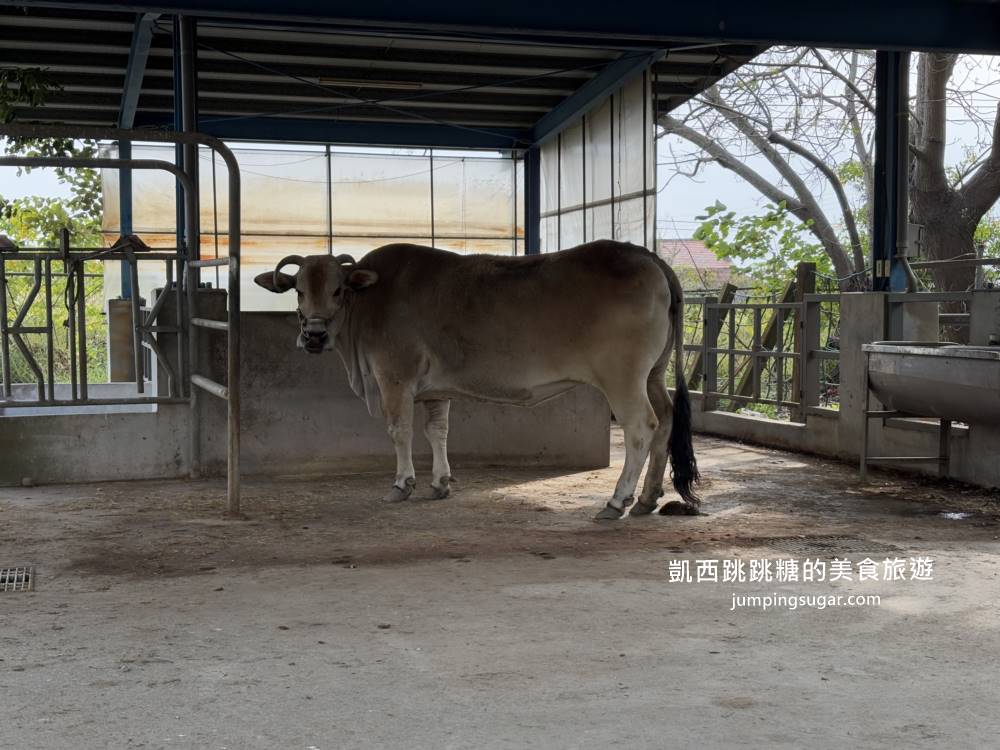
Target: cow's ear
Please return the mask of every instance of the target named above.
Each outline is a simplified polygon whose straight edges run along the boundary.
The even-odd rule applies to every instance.
[[[285,273],[269,271],[256,276],[255,281],[258,285],[274,293],[283,293],[295,287],[295,277]]]
[[[364,269],[355,269],[348,274],[347,279],[347,285],[354,290],[359,290],[370,286],[376,283],[378,279],[378,275],[375,271]]]

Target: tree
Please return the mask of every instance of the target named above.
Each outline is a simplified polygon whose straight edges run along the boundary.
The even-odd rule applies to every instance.
[[[807,227],[828,257],[843,290],[864,288],[872,211],[874,110],[874,54],[860,51],[835,51],[810,48],[775,48],[749,63],[693,99],[680,113],[659,118],[663,136],[678,136],[689,150],[675,156],[679,163],[693,165],[680,173],[693,178],[706,163],[715,163],[736,173],[776,206],[781,206]],[[971,63],[951,54],[923,53],[917,55],[917,79],[911,111],[910,220],[923,226],[923,251],[929,259],[945,259],[973,251],[974,236],[982,220],[1000,195],[1000,110],[987,120],[974,101],[978,90],[970,82]],[[945,157],[948,101],[962,105],[968,118],[980,126],[978,139],[961,164],[948,166]],[[949,291],[971,286],[974,270],[955,266],[933,271],[938,286]],[[823,207],[827,192],[835,198],[836,211]]]
[[[32,247],[58,246],[61,229],[69,228],[75,246],[100,247],[102,206],[100,174],[92,169],[60,169],[55,169],[58,179],[70,188],[70,199],[62,200],[39,196],[10,198],[0,195],[0,233],[8,236],[18,245]],[[85,263],[85,286],[87,315],[88,373],[92,380],[104,379],[106,375],[105,339],[103,312],[103,270],[99,261]],[[0,122],[11,122],[19,104],[39,105],[51,88],[42,72],[35,69],[0,69]],[[70,139],[22,139],[9,139],[5,144],[5,153],[38,156],[96,155],[98,147],[94,141],[77,142]],[[19,310],[29,295],[33,282],[34,264],[30,261],[11,260],[6,265],[8,276],[6,292],[10,316]],[[56,379],[62,381],[69,380],[68,340],[63,336],[56,335],[54,352]],[[53,280],[53,319],[57,328],[66,326],[67,310],[59,302],[65,295],[65,277],[56,275]],[[16,382],[31,382],[34,377],[27,363],[16,349],[12,353],[12,379]],[[44,298],[39,294],[24,320],[28,326],[45,326]],[[45,361],[45,341],[39,334],[26,334],[26,344],[38,363]]]
[[[778,294],[795,274],[796,265],[801,262],[814,262],[819,275],[829,277],[832,272],[829,256],[824,253],[822,245],[809,239],[809,224],[798,221],[790,215],[785,205],[769,206],[762,215],[739,217],[718,200],[713,206],[707,207],[705,215],[697,217],[702,222],[694,234],[694,239],[700,240],[719,257],[733,261],[735,273],[753,283],[754,287],[770,293]]]

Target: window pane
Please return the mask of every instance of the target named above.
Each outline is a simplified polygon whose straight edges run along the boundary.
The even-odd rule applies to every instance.
[[[614,210],[615,238],[620,241],[633,243],[639,245],[644,245],[644,205],[646,201],[642,197],[629,200],[616,202]]]
[[[512,237],[514,208],[512,181],[513,161],[458,158],[439,158],[435,155],[434,168],[434,232],[436,237]]]
[[[559,148],[557,138],[553,137],[541,146],[540,153],[540,187],[541,213],[557,210],[559,198],[558,191]]]
[[[333,226],[335,235],[368,235],[373,234],[430,235],[430,165],[428,157],[367,154],[349,154],[335,153],[332,158],[333,183],[332,188]]]
[[[560,249],[564,249],[571,248],[583,243],[583,210],[579,210],[566,213],[561,216],[560,243]]]
[[[612,206],[610,204],[587,210],[587,240],[612,239]]]
[[[611,136],[611,109],[610,100],[606,100],[601,106],[587,115],[586,140],[586,194],[588,202],[611,198],[611,165],[612,159]]]
[[[615,189],[616,197],[643,190],[644,148],[647,132],[644,128],[644,94],[646,90],[642,76],[638,75],[616,95],[615,100]],[[653,149],[648,148],[645,155],[651,162]]]
[[[559,229],[557,217],[541,218],[540,228],[541,252],[552,252],[559,249],[559,242],[558,231]]]
[[[560,185],[561,183],[560,202],[562,210],[574,207],[580,207],[583,202],[583,126],[579,123],[564,130],[560,137],[562,153],[560,168],[561,172]]]

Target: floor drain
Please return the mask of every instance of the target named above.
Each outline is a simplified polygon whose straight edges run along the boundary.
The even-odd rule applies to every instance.
[[[9,592],[32,591],[34,588],[34,569],[31,567],[9,567],[5,568],[0,568],[0,592]]]
[[[895,553],[903,551],[894,545],[853,536],[839,535],[816,535],[810,536],[775,537],[750,537],[739,540],[738,545],[748,547],[764,547],[791,554],[830,555]]]

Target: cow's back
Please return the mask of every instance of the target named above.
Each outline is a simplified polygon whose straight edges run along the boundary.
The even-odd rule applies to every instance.
[[[595,366],[608,358],[630,357],[637,344],[651,342],[644,350],[664,349],[669,329],[670,288],[665,277],[648,250],[623,243],[602,240],[557,253],[515,257],[457,254],[416,245],[398,244],[385,246],[369,253],[357,265],[378,272],[379,282],[356,297],[358,331],[363,349],[399,358],[401,367],[423,367],[431,379],[456,379],[446,384],[462,390],[522,390],[542,383],[566,380],[592,382]]]

